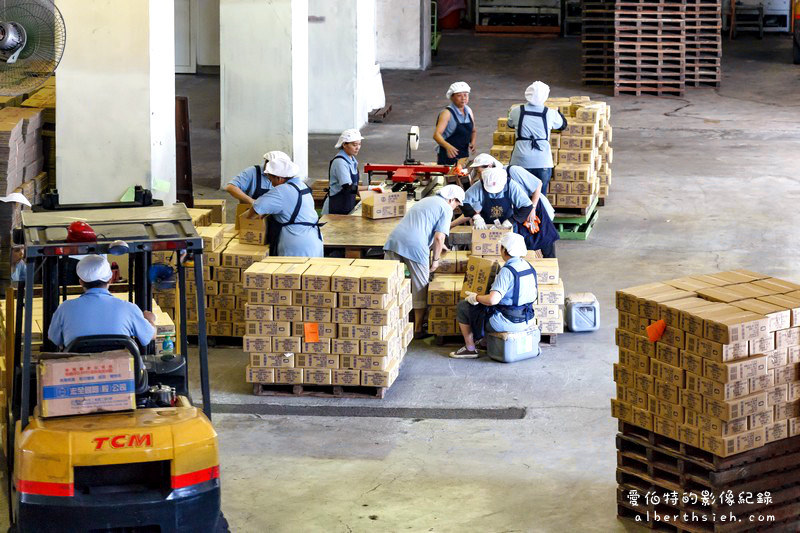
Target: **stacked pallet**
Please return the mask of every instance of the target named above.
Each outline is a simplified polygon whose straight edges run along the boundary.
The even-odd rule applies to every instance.
[[[395,261],[372,260],[283,258],[275,257],[253,265],[245,271],[243,280],[248,299],[245,309],[246,333],[243,339],[244,351],[251,354],[246,373],[248,383],[254,383],[256,393],[270,392],[270,385],[313,385],[362,386],[383,389],[390,387],[399,374],[400,364],[413,337],[413,326],[408,319],[411,308],[410,280],[404,279],[404,265]]]
[[[685,53],[686,85],[697,87],[704,86],[719,87],[721,79],[721,57],[722,53],[721,36],[721,0],[687,0],[686,9],[686,36]]]
[[[614,78],[614,0],[582,0],[582,31],[581,35],[582,51],[582,80],[585,85],[613,85]]]

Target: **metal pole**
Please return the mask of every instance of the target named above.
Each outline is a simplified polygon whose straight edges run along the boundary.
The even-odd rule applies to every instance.
[[[21,431],[27,427],[28,423],[30,404],[30,385],[32,326],[34,280],[35,268],[35,259],[27,259],[26,264],[25,297],[24,326],[24,343],[22,367],[21,400],[21,412],[20,416],[21,424]]]
[[[203,410],[207,417],[211,420],[210,391],[209,383],[208,352],[205,309],[205,299],[203,279],[203,260],[202,249],[196,251],[194,258],[195,280],[197,291],[196,295],[197,299],[198,323],[198,342],[200,362],[200,374],[201,388],[203,403]]]
[[[189,360],[186,315],[187,305],[186,300],[187,296],[186,289],[186,281],[185,270],[180,258],[180,254],[178,254],[177,265],[178,278],[179,322],[179,352],[184,362],[184,369],[185,373],[184,382],[185,391],[189,392]]]

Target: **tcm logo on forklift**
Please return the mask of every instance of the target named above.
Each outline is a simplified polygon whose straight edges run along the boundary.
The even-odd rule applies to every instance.
[[[95,446],[95,451],[99,451],[103,449],[137,448],[144,447],[152,447],[152,433],[145,434],[124,434],[106,437],[100,437],[93,439]]]

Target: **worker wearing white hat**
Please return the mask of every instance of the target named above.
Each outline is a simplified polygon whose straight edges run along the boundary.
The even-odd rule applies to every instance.
[[[516,140],[510,164],[520,166],[539,178],[542,182],[542,194],[547,194],[554,164],[550,147],[550,131],[561,131],[567,127],[567,119],[556,109],[548,109],[544,105],[550,94],[550,87],[541,81],[536,81],[527,88],[525,92],[526,103],[512,108],[508,116],[508,126],[516,129]]]
[[[365,190],[367,186],[359,187],[360,180],[357,160],[355,156],[359,153],[363,138],[358,129],[346,129],[340,136],[335,146],[339,150],[335,157],[329,162],[329,188],[322,210],[322,214],[350,214],[356,204],[356,196],[359,190]]]
[[[470,153],[475,152],[475,140],[477,131],[474,125],[474,114],[468,105],[471,88],[467,83],[460,81],[452,84],[446,94],[451,103],[439,113],[433,137],[437,145],[437,162],[441,165],[454,165],[459,159],[469,157]]]
[[[257,199],[247,216],[252,217],[259,215],[271,215],[268,225],[268,242],[270,249],[270,255],[277,256],[319,257],[323,256],[323,245],[319,222],[310,188],[298,176],[300,169],[292,160],[279,158],[269,161],[265,170],[273,187],[270,191]]]
[[[234,198],[241,203],[252,205],[257,199],[268,192],[272,187],[271,183],[264,172],[269,161],[277,159],[285,159],[290,160],[290,158],[285,152],[275,150],[265,153],[263,166],[254,165],[244,170],[238,175],[230,180],[224,189]]]
[[[105,257],[98,255],[87,255],[79,261],[76,269],[78,278],[85,292],[78,298],[62,302],[53,314],[47,337],[57,346],[67,347],[75,338],[96,335],[124,335],[136,338],[141,346],[145,346],[151,342],[155,335],[155,315],[151,312],[142,310],[134,304],[113,296],[108,289],[113,274],[110,266]]]
[[[471,292],[467,292],[467,298],[457,304],[457,321],[466,345],[449,355],[454,358],[478,358],[477,344],[485,335],[485,331],[504,332],[529,331],[538,346],[540,335],[539,331],[535,326],[533,305],[538,301],[538,284],[535,270],[529,262],[524,258],[528,250],[522,237],[514,233],[507,233],[501,240],[501,255],[505,263],[498,273],[488,293],[481,295]]]
[[[425,337],[422,326],[427,305],[427,291],[431,273],[438,269],[443,252],[447,251],[445,240],[449,232],[454,209],[464,202],[464,191],[459,186],[450,184],[443,187],[434,195],[423,199],[412,206],[401,221],[390,234],[384,247],[385,259],[403,261],[411,274],[412,290],[412,305],[415,317],[415,338]]]
[[[480,169],[481,179],[473,184],[466,192],[461,217],[452,222],[452,226],[463,224],[471,218],[473,225],[476,229],[486,229],[488,223],[493,223],[509,228],[515,228],[525,222],[533,209],[532,203],[517,183],[508,179],[508,174],[502,167],[475,167]]]

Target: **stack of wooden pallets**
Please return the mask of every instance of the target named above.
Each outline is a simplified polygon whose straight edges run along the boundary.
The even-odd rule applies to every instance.
[[[611,85],[614,80],[614,0],[583,0],[581,5],[583,14],[581,39],[582,45],[582,79],[584,84],[591,85]]]
[[[721,71],[720,67],[722,51],[721,42],[721,0],[688,0],[686,8],[686,40],[685,53],[686,85],[698,87],[705,86],[718,87],[721,79]]]

